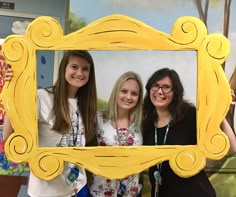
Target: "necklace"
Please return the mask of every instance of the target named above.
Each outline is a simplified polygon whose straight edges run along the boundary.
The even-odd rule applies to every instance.
[[[159,186],[163,185],[162,184],[162,179],[161,175],[162,163],[161,164],[157,164],[157,169],[158,170],[154,171],[153,177],[154,175],[155,183],[155,197],[157,197],[159,192]],[[172,122],[172,118],[170,118],[170,119],[167,126],[166,125],[166,130],[164,135],[163,144],[164,145],[166,144],[167,136],[169,131],[171,120]],[[157,136],[158,129],[156,125],[157,124],[154,124],[155,128],[155,145],[158,145],[158,134]]]

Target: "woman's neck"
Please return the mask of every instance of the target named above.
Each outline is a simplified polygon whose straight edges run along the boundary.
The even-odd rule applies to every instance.
[[[118,117],[115,121],[114,119],[114,124],[116,128],[127,128],[129,125],[130,124],[129,111],[118,110]]]
[[[78,91],[78,88],[70,87],[68,89],[68,98],[75,98]]]
[[[157,112],[158,116],[157,121],[156,123],[157,127],[162,127],[166,126],[169,122],[171,118],[171,115],[169,111],[168,110],[164,110],[160,111],[162,110],[157,110]]]

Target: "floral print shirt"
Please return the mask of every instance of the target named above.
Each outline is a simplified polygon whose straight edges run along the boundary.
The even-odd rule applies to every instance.
[[[142,145],[142,136],[140,128],[136,128],[134,124],[132,124],[127,128],[114,128],[111,121],[104,118],[103,114],[100,112],[98,112],[97,117],[97,128],[96,133],[98,145],[103,146],[129,146]],[[93,183],[90,187],[90,192],[93,197],[117,197],[117,195],[122,193],[122,197],[136,197],[141,189],[141,185],[139,183],[139,174],[133,175],[121,180],[111,180],[100,176],[94,175]]]

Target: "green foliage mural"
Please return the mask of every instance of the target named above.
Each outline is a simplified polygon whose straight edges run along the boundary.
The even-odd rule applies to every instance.
[[[76,15],[72,12],[69,13],[69,18],[67,22],[67,27],[66,32],[67,34],[77,31],[79,29],[84,28],[82,27],[86,26],[86,24],[85,19],[76,17]]]

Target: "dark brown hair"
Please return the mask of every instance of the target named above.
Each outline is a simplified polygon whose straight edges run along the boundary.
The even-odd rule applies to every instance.
[[[144,124],[146,120],[148,122],[150,122],[146,124],[149,124],[158,118],[157,113],[155,107],[152,103],[150,97],[150,91],[151,85],[157,81],[162,79],[167,76],[169,77],[172,82],[173,90],[173,99],[169,106],[169,110],[171,114],[172,118],[172,124],[174,124],[179,121],[183,118],[185,113],[184,112],[189,106],[193,106],[189,102],[185,101],[183,97],[184,95],[184,89],[180,79],[179,76],[175,70],[172,70],[168,68],[164,68],[157,71],[149,78],[145,87],[146,89],[146,94],[144,98],[143,110],[144,114]]]
[[[82,50],[71,50],[65,52],[60,64],[57,80],[52,88],[52,91],[54,95],[53,110],[55,117],[55,121],[52,130],[56,130],[57,132],[62,133],[68,132],[71,127],[69,108],[68,99],[68,84],[65,78],[65,73],[68,62],[71,56],[76,56],[84,59],[90,64],[90,68],[89,79],[87,83],[78,90],[76,97],[77,97],[78,105],[82,118],[85,129],[86,142],[89,142],[93,135],[93,131],[95,124],[95,120],[97,108],[96,109],[97,103],[97,97],[95,79],[95,72],[93,60],[91,56],[88,51]]]

